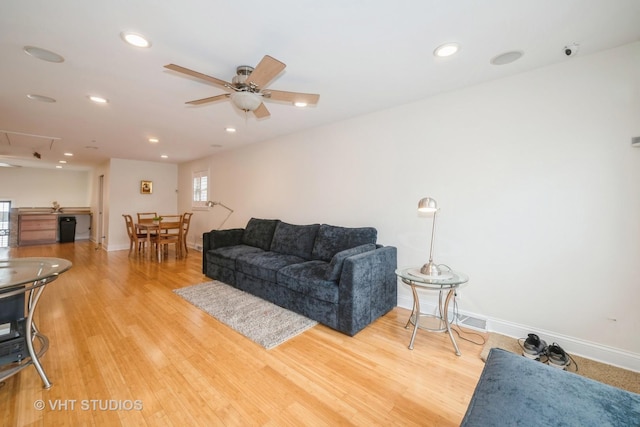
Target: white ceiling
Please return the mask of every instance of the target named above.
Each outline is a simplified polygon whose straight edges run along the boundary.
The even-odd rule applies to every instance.
[[[223,1],[209,0],[130,0],[126,1],[38,0],[5,0],[0,3],[0,132],[0,161],[25,166],[51,167],[63,158],[62,152],[74,152],[65,168],[90,167],[111,158],[180,163],[237,147],[406,103],[470,85],[573,59],[564,55],[563,46],[574,42],[580,45],[577,57],[640,40],[640,0],[480,0],[322,0]],[[259,120],[238,110],[228,101],[189,107],[184,102],[225,93],[219,88],[165,69],[163,65],[174,63],[230,82],[238,65],[256,65],[266,53],[288,65],[268,88],[321,94],[318,106],[304,109],[266,101],[271,117]],[[23,46],[35,46],[58,53],[66,59],[61,63],[46,62],[25,54]],[[152,47],[147,49],[130,47],[119,38],[122,31],[135,31],[151,39]],[[432,51],[443,42],[459,42],[462,50],[453,58],[435,59]],[[514,63],[498,66],[489,64],[492,57],[510,50],[523,50],[524,56]],[[94,93],[109,99],[108,105],[95,105],[86,98]],[[29,100],[27,93],[55,98],[55,104]],[[227,125],[239,129],[234,135],[223,131]],[[149,144],[148,137],[159,137],[160,143]],[[41,159],[34,158],[33,151],[41,153]]]

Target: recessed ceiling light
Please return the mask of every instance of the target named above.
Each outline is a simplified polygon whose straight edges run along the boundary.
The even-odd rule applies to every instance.
[[[296,102],[295,101],[294,106],[302,108],[307,106],[308,104],[305,102],[299,101],[301,102]]]
[[[448,57],[458,52],[460,48],[459,44],[455,43],[446,43],[437,47],[434,51],[434,56],[439,57]]]
[[[234,133],[236,132],[236,128],[231,127],[227,127],[226,126],[225,131],[229,133]]]
[[[62,166],[58,165],[56,165],[57,170],[58,169],[62,169]]]
[[[23,51],[29,55],[42,60],[50,62],[59,63],[63,62],[64,58],[60,55],[56,53],[40,48],[32,46],[24,46]]]
[[[157,138],[150,138],[147,140],[151,143],[158,143],[159,141],[159,139]]]
[[[64,164],[68,163],[67,162],[66,160],[60,160],[59,163]]]
[[[29,99],[43,102],[51,103],[55,103],[57,101],[56,100],[50,97],[34,94],[27,94],[27,96]]]
[[[102,97],[98,96],[92,96],[94,95],[90,96],[89,95],[89,99],[94,102],[100,104],[104,104],[108,103],[108,100]]]
[[[67,152],[66,153],[65,151],[64,156],[70,157],[73,156],[73,153]]]
[[[121,37],[125,42],[131,45],[136,47],[147,48],[151,46],[151,42],[141,35],[137,33],[131,32],[121,32]]]
[[[164,154],[160,156],[162,157],[160,158],[167,159],[168,157],[168,155]]]
[[[494,65],[503,65],[511,63],[521,58],[525,54],[521,51],[510,51],[498,55],[491,59],[490,63]]]

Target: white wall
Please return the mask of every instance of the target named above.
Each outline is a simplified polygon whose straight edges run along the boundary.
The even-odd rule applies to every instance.
[[[431,221],[416,214],[418,199],[433,196],[441,207],[436,235],[435,260],[470,274],[470,282],[461,292],[460,309],[488,318],[492,329],[522,333],[527,330],[560,339],[566,350],[622,355],[619,362],[640,371],[640,311],[636,307],[640,299],[640,195],[640,149],[630,147],[631,137],[640,135],[640,42],[595,55],[571,58],[564,63],[301,133],[227,152],[180,166],[180,192],[190,193],[190,171],[208,167],[211,172],[211,199],[220,200],[236,210],[224,227],[243,227],[250,217],[278,218],[293,223],[326,223],[348,226],[376,226],[380,243],[398,247],[399,266],[424,264],[428,255]],[[211,213],[198,212],[199,219],[191,226],[195,236],[215,226]],[[399,305],[409,306],[411,299],[407,287],[399,284]],[[180,199],[178,209],[189,210],[188,199]]]
[[[160,214],[176,214],[178,205],[177,198],[178,166],[173,164],[117,159],[111,159],[108,168],[108,172],[105,177],[105,238],[104,246],[108,251],[129,249],[129,240],[122,215],[127,214],[132,215],[135,221],[137,212],[156,212]],[[140,184],[142,180],[148,180],[153,182],[153,189],[152,194],[140,194]]]
[[[21,168],[10,168],[0,167],[0,199],[12,201],[12,208],[43,207],[52,207],[53,201],[57,201],[62,207],[85,207],[89,206],[91,190],[90,172],[53,169]]]

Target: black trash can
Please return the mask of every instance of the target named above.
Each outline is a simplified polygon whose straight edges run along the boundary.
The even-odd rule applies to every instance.
[[[75,238],[76,221],[76,217],[59,217],[59,239],[60,243],[74,242]]]

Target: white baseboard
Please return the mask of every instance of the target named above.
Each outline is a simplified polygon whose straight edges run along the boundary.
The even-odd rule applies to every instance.
[[[537,329],[530,326],[518,324],[500,319],[490,318],[474,313],[459,310],[460,315],[486,320],[486,332],[493,332],[515,338],[526,338],[529,333],[534,333],[549,344],[556,342],[568,353],[637,372],[640,372],[640,354],[635,353],[564,335],[551,331]],[[411,310],[414,302],[410,296],[398,296],[398,306]],[[436,303],[421,301],[421,310],[426,313],[435,312],[437,307]]]

